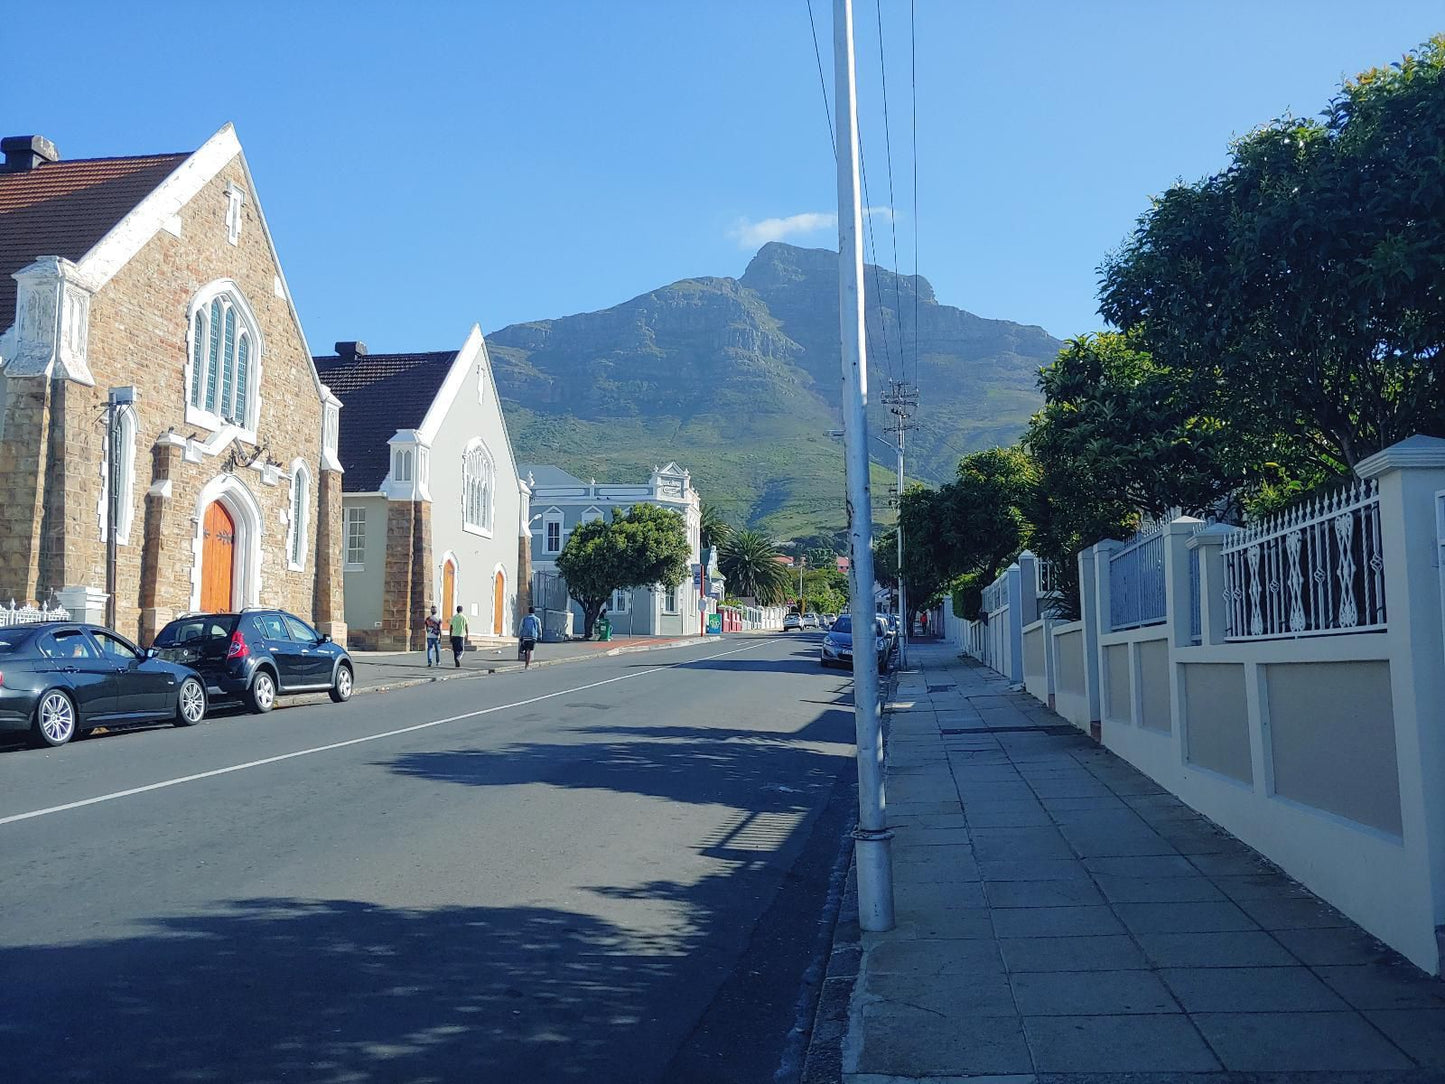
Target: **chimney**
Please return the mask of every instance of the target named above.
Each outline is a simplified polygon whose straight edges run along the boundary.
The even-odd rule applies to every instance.
[[[44,162],[55,163],[60,157],[58,150],[49,139],[38,135],[4,137],[0,142],[0,149],[4,155],[4,162],[0,166],[0,172],[8,173],[32,171]]]
[[[339,341],[334,344],[335,351],[342,360],[353,363],[357,358],[366,356],[368,351],[365,343],[360,341]]]

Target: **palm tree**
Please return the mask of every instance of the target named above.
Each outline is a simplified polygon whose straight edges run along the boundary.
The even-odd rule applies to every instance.
[[[743,530],[730,533],[721,545],[719,564],[725,577],[729,592],[734,595],[755,597],[761,605],[776,605],[786,598],[791,579],[789,568],[777,560],[780,554],[770,538],[762,532],[754,530]]]
[[[703,500],[700,507],[700,524],[701,544],[703,548],[721,547],[733,532],[731,527],[723,518],[721,514],[715,506]]]

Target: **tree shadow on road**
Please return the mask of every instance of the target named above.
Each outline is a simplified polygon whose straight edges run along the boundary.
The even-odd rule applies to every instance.
[[[832,785],[840,770],[839,760],[850,758],[854,724],[848,711],[824,709],[807,727],[795,732],[683,726],[642,727],[606,726],[573,729],[579,740],[562,743],[518,743],[496,750],[460,749],[408,753],[388,762],[396,774],[473,786],[504,786],[540,783],[569,788],[610,790],[687,803],[722,804],[757,813],[806,808],[810,803],[807,792]]]
[[[159,919],[146,931],[122,939],[0,949],[7,1004],[0,1022],[0,1074],[7,1082],[272,1082],[644,1080],[666,1061],[667,1051],[649,1052],[649,1007],[674,978],[682,945],[655,943],[594,916],[546,908],[453,907],[421,911],[393,909],[350,900],[251,899],[210,914]],[[628,1066],[612,1064],[621,1047],[635,1056]],[[636,1041],[617,1042],[618,1030],[637,1029]],[[79,988],[84,998],[66,1001]]]

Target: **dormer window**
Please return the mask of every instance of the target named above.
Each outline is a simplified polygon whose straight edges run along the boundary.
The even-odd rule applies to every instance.
[[[248,308],[232,284],[225,284],[203,292],[192,306],[190,330],[190,355],[187,378],[188,396],[187,421],[215,428],[230,424],[251,432],[255,426],[256,379],[260,364],[259,335]]]

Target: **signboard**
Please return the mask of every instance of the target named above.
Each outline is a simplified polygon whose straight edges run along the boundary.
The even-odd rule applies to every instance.
[[[706,630],[708,634],[721,634],[722,628],[722,614],[715,612],[707,615],[707,619]]]
[[[699,563],[692,566],[694,588],[701,590],[702,584],[702,567]]]

